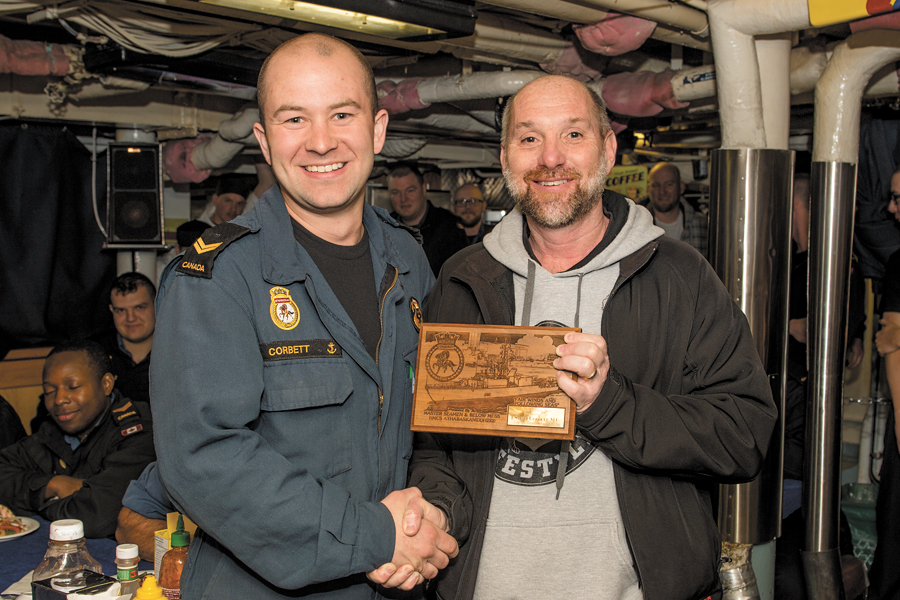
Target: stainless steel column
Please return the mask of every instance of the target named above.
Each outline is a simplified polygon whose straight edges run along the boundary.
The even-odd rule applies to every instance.
[[[768,149],[729,149],[712,152],[710,235],[711,264],[747,317],[760,355],[770,380],[780,415],[783,415],[786,378],[787,316],[790,257],[790,226],[794,155],[793,151]],[[751,483],[721,486],[718,508],[719,527],[724,541],[745,544],[769,543],[780,534],[782,484],[783,420],[779,418],[760,476]]]
[[[804,471],[804,505],[806,509],[806,535],[802,559],[810,598],[844,598],[838,547],[840,496],[842,381],[845,352],[856,181],[856,164],[833,162],[812,162],[810,201],[808,353],[809,370]]]

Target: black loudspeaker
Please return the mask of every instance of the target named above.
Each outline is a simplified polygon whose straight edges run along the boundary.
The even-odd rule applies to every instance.
[[[158,144],[136,143],[110,143],[108,153],[107,228],[107,247],[160,247],[164,245],[163,234],[163,218],[161,152]]]

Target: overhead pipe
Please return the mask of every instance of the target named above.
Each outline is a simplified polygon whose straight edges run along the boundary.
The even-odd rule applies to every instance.
[[[607,10],[559,0],[488,0],[487,4],[526,12],[575,24],[586,25],[596,23],[606,18],[610,11],[626,12],[619,7],[618,3],[610,2]],[[685,33],[683,28],[675,28],[669,23],[652,18],[650,14],[640,14],[640,18],[655,21],[658,25],[650,36],[654,39],[668,43],[709,51],[711,47],[708,41],[707,29],[705,24],[699,28],[701,32],[696,35]],[[697,19],[694,15],[690,17]]]
[[[484,13],[478,17],[473,35],[465,37],[442,41],[441,46],[445,48],[453,48],[457,47],[495,54],[505,57],[525,60],[537,63],[545,63],[552,62],[559,58],[566,46],[566,41],[560,36],[526,24],[510,17]]]
[[[868,30],[853,34],[836,46],[822,76],[816,86],[815,130],[813,152],[813,161],[825,162],[829,161],[857,163],[862,92],[876,72],[893,61],[900,60],[900,37],[894,32],[883,30]]]
[[[891,31],[872,29],[853,34],[835,47],[815,90],[815,128],[810,185],[811,193],[810,216],[808,386],[809,400],[806,413],[806,457],[804,465],[804,504],[806,508],[806,532],[801,559],[810,597],[829,599],[844,598],[838,542],[840,497],[842,383],[851,257],[862,95],[872,76],[885,65],[900,58],[900,36]]]
[[[790,131],[790,71],[792,37],[790,33],[760,37],[755,39],[758,62],[766,67],[766,77],[760,78],[764,128],[768,148],[787,150]]]
[[[595,9],[601,11],[613,11],[627,14],[649,20],[691,33],[700,37],[708,37],[708,26],[706,15],[700,10],[664,0],[581,0],[577,3],[558,0],[486,0],[486,4],[517,10],[523,10],[537,14],[574,22],[579,22],[578,16],[586,9]]]
[[[593,24],[585,25],[577,25],[573,27],[575,33],[584,48],[591,52],[607,56],[616,56],[639,49],[651,35],[656,27],[656,23],[642,18],[610,12],[602,19]]]
[[[0,34],[0,73],[10,73],[22,75],[64,76],[68,74],[70,66],[69,53],[73,50],[80,55],[80,47],[69,45],[67,50],[65,45],[25,40],[12,40]]]
[[[754,37],[758,35],[779,34],[809,27],[809,16],[806,0],[764,0],[760,2],[743,0],[710,0],[708,7],[709,22],[714,33],[712,37],[713,49],[718,66],[717,77],[723,148],[767,148],[766,142],[759,66]]]
[[[379,105],[394,114],[427,107],[432,103],[513,95],[527,83],[546,74],[538,71],[508,71],[504,72],[485,72],[454,76],[430,78],[412,78],[398,82],[383,79],[378,85]],[[587,83],[606,101],[610,110],[628,116],[652,116],[667,108],[673,109],[684,108],[688,104],[677,101],[671,87],[672,71],[661,72],[644,71],[618,73],[607,78]]]
[[[598,79],[602,76],[601,72],[595,69],[584,62],[575,44],[570,42],[560,56],[554,61],[550,63],[541,63],[540,66],[545,72],[556,75],[561,75],[571,77],[585,83]]]
[[[258,143],[253,133],[253,125],[259,121],[259,111],[255,108],[249,108],[238,112],[231,118],[220,123],[216,135],[210,137],[194,147],[191,156],[191,161],[200,170],[219,168],[227,164],[235,156],[241,152],[246,145],[254,145]]]
[[[808,46],[797,46],[790,51],[790,88],[792,97],[814,91],[816,85],[823,72],[832,52],[832,47]],[[675,98],[680,101],[689,101],[713,97],[717,95],[716,65],[703,65],[676,71],[671,81]],[[884,67],[884,75],[873,80],[866,89],[864,97],[896,96],[900,91],[900,81],[897,70]]]

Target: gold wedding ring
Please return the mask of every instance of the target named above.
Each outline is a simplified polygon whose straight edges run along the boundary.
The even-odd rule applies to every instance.
[[[597,374],[597,370],[596,367],[594,371],[590,376],[586,377],[582,377],[586,380],[590,380],[593,379],[596,375]]]

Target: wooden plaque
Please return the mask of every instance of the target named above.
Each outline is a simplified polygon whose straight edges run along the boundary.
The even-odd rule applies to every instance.
[[[440,324],[424,323],[420,330],[415,381],[411,430],[416,431],[574,440],[575,424],[575,404],[557,385],[557,370],[551,365],[557,357],[556,347],[564,343],[564,335],[576,328]]]

